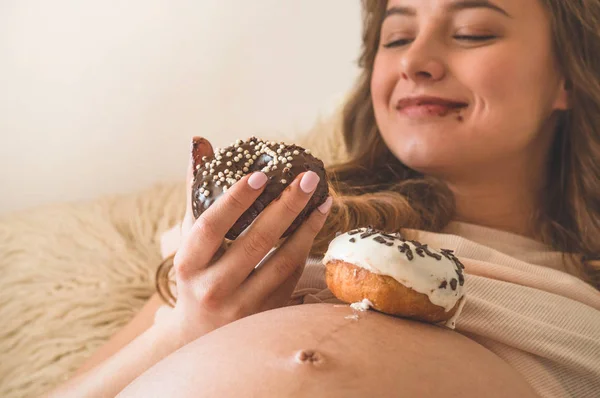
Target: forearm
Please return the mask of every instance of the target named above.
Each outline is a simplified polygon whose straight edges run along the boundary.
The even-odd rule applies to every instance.
[[[173,339],[162,325],[156,325],[151,327],[114,355],[92,369],[75,377],[59,388],[51,393],[48,397],[113,397],[117,394],[136,378],[162,359],[179,348],[182,344],[178,343],[177,339]]]
[[[112,336],[110,340],[99,349],[77,370],[73,376],[77,376],[82,374],[101,363],[116,353],[130,343],[153,325],[156,312],[159,307],[164,303],[158,295],[154,294],[135,317],[122,329]]]

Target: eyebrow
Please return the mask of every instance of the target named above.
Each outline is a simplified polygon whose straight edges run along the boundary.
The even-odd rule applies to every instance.
[[[483,8],[492,10],[498,12],[507,17],[511,18],[513,17],[503,9],[487,0],[460,0],[452,3],[445,7],[448,12],[455,12],[468,9],[472,9]],[[388,17],[393,15],[416,16],[416,9],[409,7],[392,7],[385,12],[384,20]]]

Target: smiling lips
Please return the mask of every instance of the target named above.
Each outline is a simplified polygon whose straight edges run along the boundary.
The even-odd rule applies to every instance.
[[[468,106],[467,103],[445,99],[437,97],[430,97],[422,96],[420,97],[404,98],[398,101],[396,108],[399,112],[408,116],[418,118],[437,116],[447,116],[450,112],[462,109]]]

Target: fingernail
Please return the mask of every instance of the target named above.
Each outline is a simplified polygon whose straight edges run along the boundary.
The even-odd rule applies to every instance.
[[[257,190],[261,188],[265,185],[268,180],[268,178],[265,173],[261,172],[255,172],[249,177],[248,181],[248,185],[253,189]]]
[[[300,187],[302,191],[308,194],[308,193],[312,193],[316,188],[319,182],[320,178],[316,173],[312,171],[307,171],[303,176],[300,182]]]
[[[327,214],[329,211],[332,205],[333,200],[332,197],[328,197],[324,203],[318,207],[318,210],[323,214]]]

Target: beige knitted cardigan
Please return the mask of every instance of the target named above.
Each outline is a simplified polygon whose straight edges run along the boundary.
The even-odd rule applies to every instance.
[[[499,356],[520,372],[542,397],[600,397],[600,292],[584,282],[566,272],[561,253],[552,251],[538,242],[508,233],[461,223],[451,223],[443,233],[430,233],[419,231],[410,231],[417,239],[434,247],[452,249],[466,266],[467,301],[456,323],[456,330],[481,344]],[[297,303],[338,302],[325,285],[324,267],[318,259],[310,259],[292,299]]]

